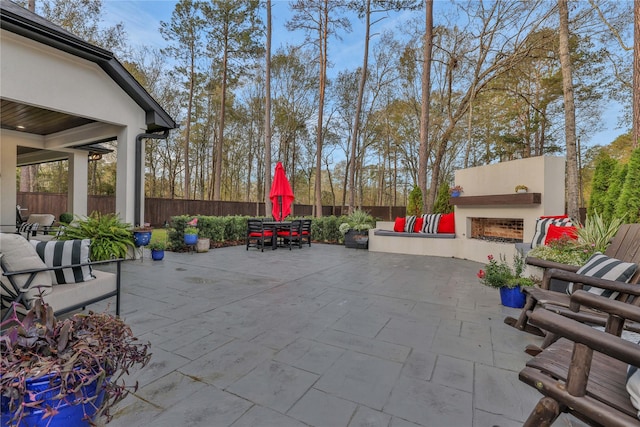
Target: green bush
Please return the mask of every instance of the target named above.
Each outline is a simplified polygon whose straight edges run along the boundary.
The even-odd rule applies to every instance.
[[[615,215],[630,223],[636,223],[640,221],[640,148],[633,150],[628,164],[628,168],[620,196],[617,201]]]
[[[102,214],[94,211],[91,215],[85,218],[77,216],[73,222],[65,227],[64,233],[59,238],[62,240],[87,239],[91,239],[90,254],[91,260],[96,261],[107,260],[113,258],[126,258],[129,251],[135,249],[131,224],[126,223],[121,221],[118,215],[114,214]]]
[[[604,152],[601,152],[597,158],[591,186],[591,194],[589,204],[588,214],[594,214],[594,212],[604,212],[606,203],[607,196],[612,180],[617,163],[617,162]]]
[[[453,212],[454,208],[449,202],[450,198],[449,188],[448,185],[439,185],[438,191],[433,211],[433,213],[438,213],[443,214]]]
[[[610,220],[616,215],[616,205],[618,200],[627,174],[628,164],[618,164],[615,169],[607,194],[604,209],[602,213],[604,220]]]
[[[72,213],[66,212],[61,214],[60,213],[59,222],[61,223],[65,225],[66,225],[70,224],[73,220],[74,219],[74,215]]]
[[[420,188],[416,185],[409,194],[408,199],[406,210],[406,215],[413,215],[418,216],[422,214],[422,192]]]

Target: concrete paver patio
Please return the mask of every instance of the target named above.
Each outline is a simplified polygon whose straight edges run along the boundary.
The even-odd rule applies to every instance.
[[[337,427],[494,426],[507,427],[521,425],[541,395],[518,380],[518,372],[529,358],[523,351],[527,344],[539,343],[541,339],[506,326],[502,319],[519,311],[500,306],[498,291],[480,285],[475,275],[481,264],[457,259],[376,253],[330,245],[315,244],[301,249],[260,252],[243,246],[216,249],[204,254],[168,253],[163,261],[135,260],[123,265],[123,316],[139,338],[152,342],[152,363],[132,375],[141,387],[116,408],[111,426],[188,426],[279,427],[320,426]],[[557,426],[583,426],[571,416],[562,416]]]

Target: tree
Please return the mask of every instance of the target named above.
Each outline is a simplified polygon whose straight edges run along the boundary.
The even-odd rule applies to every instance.
[[[627,171],[620,195],[617,201],[615,213],[616,217],[624,218],[624,222],[633,223],[640,222],[640,148],[636,148],[632,154],[629,162]]]
[[[603,215],[603,219],[606,221],[611,221],[614,217],[620,217],[617,213],[617,204],[623,187],[625,182],[629,163],[619,164],[616,167],[609,188],[606,199],[605,208]],[[624,215],[623,211],[620,215]],[[626,218],[624,222],[628,222]]]
[[[264,193],[265,213],[268,217],[272,209],[271,202],[269,195],[271,187],[271,155],[272,157],[271,140],[272,136],[271,129],[271,47],[272,31],[271,0],[267,0],[266,5],[267,18],[266,27],[266,40],[265,63],[265,133],[264,137],[265,153],[265,189]]]
[[[325,90],[327,82],[328,52],[328,44],[329,36],[334,35],[341,29],[350,30],[351,26],[347,17],[334,17],[333,14],[345,9],[346,5],[342,0],[297,0],[291,5],[294,15],[286,25],[289,30],[301,29],[306,32],[306,42],[313,44],[317,50],[318,56],[317,61],[319,65],[318,95],[318,115],[316,129],[316,157],[315,180],[315,215],[318,217],[322,216],[322,155],[324,128],[323,111],[324,113]]]
[[[592,215],[596,212],[601,216],[605,210],[607,194],[616,165],[616,161],[602,151],[597,159],[592,183],[591,196],[589,202],[589,210],[588,215]]]
[[[170,22],[160,22],[160,34],[171,44],[162,52],[178,60],[176,72],[185,78],[188,93],[187,98],[186,119],[183,144],[184,182],[183,198],[188,199],[191,193],[191,175],[189,147],[191,142],[191,132],[194,96],[195,96],[197,75],[199,71],[197,61],[203,52],[203,42],[200,35],[204,27],[204,20],[200,13],[201,3],[190,0],[180,0],[175,6]]]
[[[633,61],[633,119],[632,123],[633,131],[633,147],[636,148],[640,147],[640,0],[634,0],[634,38]]]
[[[259,0],[211,0],[211,2],[203,5],[203,12],[209,23],[209,50],[212,56],[221,55],[220,72],[221,97],[220,105],[218,135],[213,165],[214,169],[213,200],[220,200],[221,190],[225,119],[227,88],[230,78],[235,79],[241,72],[240,64],[237,63],[235,67],[230,67],[234,60],[238,61],[256,56],[261,52],[258,37],[261,33],[262,28],[258,13]]]
[[[572,76],[572,66],[569,48],[569,31],[568,0],[558,0],[558,4],[560,17],[559,30],[559,48],[563,82],[565,122],[566,164],[567,164],[566,175],[567,209],[567,214],[572,218],[579,218],[579,194],[577,152],[576,133],[574,91]]]
[[[423,195],[422,200],[422,208],[423,212],[430,212],[430,207],[433,207],[435,203],[435,198],[431,198],[433,202],[429,203],[427,189],[427,173],[429,146],[429,134],[428,136],[429,124],[430,94],[431,86],[431,67],[433,44],[433,0],[426,0],[425,17],[425,32],[423,44],[423,55],[422,78],[421,82],[422,90],[422,97],[420,123],[420,137],[419,158],[418,183]]]

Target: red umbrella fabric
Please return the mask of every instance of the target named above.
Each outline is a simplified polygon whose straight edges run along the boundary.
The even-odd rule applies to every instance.
[[[272,203],[272,214],[275,220],[281,221],[291,213],[291,205],[294,199],[294,195],[281,162],[278,162],[275,169],[275,172],[270,193],[270,199]]]

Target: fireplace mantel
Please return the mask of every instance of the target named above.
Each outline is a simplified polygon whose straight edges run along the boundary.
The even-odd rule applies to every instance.
[[[496,206],[505,205],[537,205],[541,204],[541,193],[515,193],[513,194],[487,195],[479,196],[470,196],[452,197],[448,200],[451,205],[462,206],[469,206],[492,205]]]

